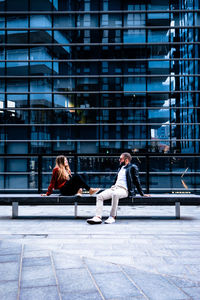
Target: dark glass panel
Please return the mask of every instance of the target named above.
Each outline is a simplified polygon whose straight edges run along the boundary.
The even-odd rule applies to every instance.
[[[23,44],[27,44],[28,42],[28,32],[24,30],[25,31],[18,31],[10,30],[8,31],[7,32],[7,43],[11,44],[15,46],[15,48],[12,48],[12,51],[17,51],[19,48],[19,52],[20,52],[20,48],[24,47],[19,45]],[[15,45],[16,43],[16,46]]]
[[[30,2],[30,10],[37,11],[51,11],[53,8],[53,4],[52,2],[54,1],[44,0],[41,1],[37,0],[29,0]]]
[[[8,1],[4,1],[6,2],[6,6],[5,6],[7,11],[27,11],[29,6],[29,0],[22,0],[18,1],[12,0],[6,0]]]

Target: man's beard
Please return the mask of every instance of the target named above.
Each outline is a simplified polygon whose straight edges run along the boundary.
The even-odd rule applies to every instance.
[[[125,162],[123,161],[124,162],[120,163],[120,167],[125,166]]]

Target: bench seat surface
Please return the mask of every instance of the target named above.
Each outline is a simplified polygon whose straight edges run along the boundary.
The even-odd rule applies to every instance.
[[[58,204],[66,205],[70,205],[76,202],[80,205],[96,205],[96,196],[91,196],[85,193],[82,197],[76,196],[62,196],[58,194],[53,194],[49,196],[42,196],[39,194],[0,194],[0,205],[9,205],[13,202],[17,202],[22,205],[60,205]],[[173,205],[177,202],[180,202],[181,205],[200,205],[200,195],[190,194],[154,194],[149,197],[144,197],[138,196],[121,199],[119,205]],[[105,204],[110,204],[110,201],[105,201]]]

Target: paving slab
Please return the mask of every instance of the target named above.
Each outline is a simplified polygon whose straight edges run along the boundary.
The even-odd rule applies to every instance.
[[[70,269],[57,270],[57,272],[56,272],[60,288],[61,294],[65,294],[65,293],[69,294],[73,294],[75,292],[79,294],[84,293],[82,294],[92,293],[96,292],[96,288],[95,284],[86,268],[84,269],[72,269],[68,268]]]
[[[55,267],[56,270],[63,269],[76,269],[85,268],[84,263],[81,257],[80,256],[68,255],[64,252],[65,253],[59,252],[60,253],[53,252],[53,254],[52,254]]]
[[[46,286],[51,286],[56,285],[56,282],[52,267],[51,268],[51,265],[47,266],[36,266],[22,267],[21,286],[22,288]]]
[[[2,262],[4,263],[0,263],[0,282],[3,281],[11,281],[9,280],[17,281],[19,277],[19,263],[17,262]]]
[[[129,280],[127,276],[125,276],[123,272],[114,272],[110,273],[105,272],[103,273],[98,273],[94,274],[94,278],[105,299],[109,299],[113,298],[116,299],[118,298],[127,299],[131,297],[138,297],[143,296],[139,289]]]
[[[117,264],[111,264],[104,261],[100,261],[96,259],[84,258],[84,261],[88,268],[92,274],[110,273],[114,273],[121,272],[121,271]]]
[[[46,287],[42,287],[22,288],[20,294],[20,300],[34,300],[38,299],[43,300],[60,300],[60,299],[57,287],[53,286],[44,286]]]
[[[5,282],[0,282],[0,299],[3,300],[16,300],[18,295],[18,281],[3,281]]]

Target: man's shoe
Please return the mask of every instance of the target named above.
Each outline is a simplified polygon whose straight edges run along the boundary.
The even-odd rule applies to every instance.
[[[102,222],[101,218],[96,216],[92,217],[94,218],[88,219],[87,218],[87,223],[91,224],[92,225],[97,224],[101,224]]]
[[[110,224],[115,223],[115,218],[111,216],[107,219],[106,219],[104,223],[106,224]]]

